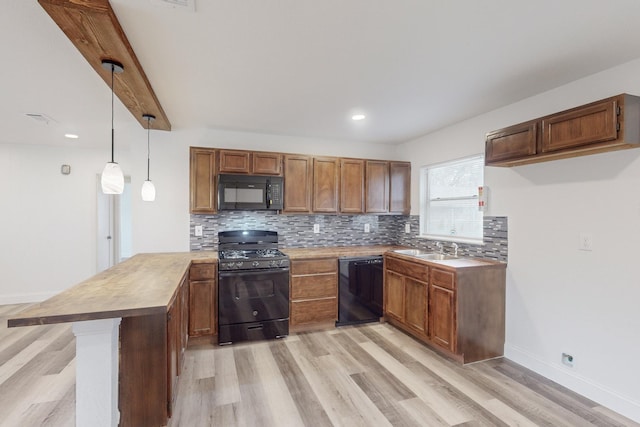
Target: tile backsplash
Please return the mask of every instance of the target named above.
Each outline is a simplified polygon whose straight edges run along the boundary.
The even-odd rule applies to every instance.
[[[217,233],[221,231],[249,229],[261,229],[279,231],[279,244],[281,248],[370,245],[385,244],[395,244],[425,249],[436,250],[434,241],[419,237],[419,216],[389,215],[287,215],[264,211],[227,211],[212,215],[192,214],[190,222],[190,251],[209,250],[216,250],[218,243]],[[507,217],[488,217],[484,218],[484,245],[459,244],[459,255],[465,256],[491,259],[506,262],[508,253],[508,236]],[[195,226],[203,226],[203,236],[195,236]],[[320,226],[320,233],[314,233],[314,223]],[[405,233],[406,223],[410,224],[411,232]],[[369,225],[369,233],[364,232],[366,223]]]

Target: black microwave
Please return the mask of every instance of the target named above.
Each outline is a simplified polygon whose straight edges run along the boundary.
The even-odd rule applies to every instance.
[[[283,178],[276,176],[240,175],[220,174],[218,177],[218,210],[283,210]]]

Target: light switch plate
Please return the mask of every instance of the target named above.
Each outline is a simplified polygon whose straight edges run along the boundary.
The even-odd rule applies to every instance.
[[[320,225],[318,224],[314,224],[314,225],[313,229],[316,234],[320,233]]]
[[[579,250],[586,251],[592,251],[593,249],[593,237],[591,233],[580,233],[579,236]]]
[[[196,225],[194,231],[196,237],[200,237],[203,236],[203,226],[199,225]]]
[[[370,224],[364,224],[364,231],[365,233],[369,233],[370,231]]]
[[[410,223],[406,223],[405,226],[405,233],[410,233],[411,231],[411,227]]]

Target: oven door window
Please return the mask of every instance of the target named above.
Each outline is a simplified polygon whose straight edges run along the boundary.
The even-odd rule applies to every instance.
[[[219,273],[218,296],[218,312],[220,324],[229,324],[283,318],[289,317],[288,313],[289,295],[289,269],[280,269],[276,270],[227,271]]]

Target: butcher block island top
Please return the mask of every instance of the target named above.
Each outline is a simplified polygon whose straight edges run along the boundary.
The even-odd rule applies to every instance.
[[[151,315],[166,312],[179,284],[192,263],[217,262],[217,252],[199,252],[138,254],[40,303],[32,305],[7,322],[9,327],[38,325],[124,317]]]

